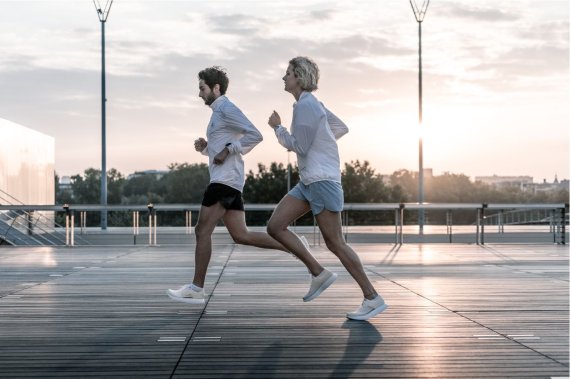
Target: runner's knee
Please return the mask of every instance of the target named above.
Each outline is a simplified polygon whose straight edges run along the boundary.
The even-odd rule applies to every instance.
[[[231,234],[230,232],[230,234],[235,243],[243,245],[248,245],[250,244],[250,240],[248,237],[247,233],[235,233]]]
[[[283,228],[279,225],[277,223],[273,222],[270,220],[267,226],[267,232],[271,237],[276,238],[279,234],[279,233],[283,231]]]
[[[211,235],[206,228],[204,228],[199,222],[195,227],[194,231],[197,239],[206,237],[206,238],[210,236]]]
[[[346,243],[342,237],[341,235],[341,237],[327,238],[325,238],[325,244],[327,248],[328,249],[336,255],[338,256],[338,254],[342,252],[346,245]]]

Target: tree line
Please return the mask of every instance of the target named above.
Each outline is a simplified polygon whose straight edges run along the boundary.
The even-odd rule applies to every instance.
[[[209,181],[207,164],[174,163],[169,165],[167,173],[160,177],[154,174],[138,175],[127,178],[115,169],[108,170],[107,183],[108,204],[124,204],[173,203],[199,204]],[[464,174],[445,174],[424,179],[425,192],[424,201],[434,203],[568,203],[568,189],[549,192],[538,192],[524,191],[517,187],[498,188],[479,182],[473,182]],[[366,161],[355,160],[344,164],[342,175],[345,203],[391,203],[416,202],[418,197],[418,178],[417,173],[401,169],[384,178]],[[246,176],[243,194],[245,203],[277,203],[299,180],[298,167],[274,162],[268,166],[258,163],[257,172],[250,170]],[[56,204],[99,204],[101,171],[90,167],[82,174],[72,175],[70,188],[62,186],[56,174]],[[393,223],[394,216],[385,212],[370,212],[360,211],[349,214],[350,224],[380,225]],[[109,216],[109,225],[116,226],[130,225],[132,216],[124,212],[111,212]],[[184,216],[170,212],[166,214],[159,214],[159,225],[183,225]],[[269,212],[246,212],[247,222],[251,225],[264,225],[269,217]],[[458,212],[454,217],[454,223],[471,223],[475,216],[467,212]],[[434,223],[445,223],[445,212],[432,212],[427,218]],[[99,225],[99,212],[89,212],[87,225]],[[313,224],[313,217],[308,215],[298,223]],[[412,213],[405,218],[414,223],[416,215]]]

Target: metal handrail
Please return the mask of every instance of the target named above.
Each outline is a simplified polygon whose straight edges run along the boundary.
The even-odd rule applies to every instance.
[[[557,219],[554,234],[555,243],[566,244],[566,215],[568,211],[568,204],[563,203],[545,204],[515,204],[499,203],[493,204],[479,203],[352,203],[347,203],[344,208],[343,227],[348,228],[348,219],[347,215],[349,211],[394,211],[395,243],[403,244],[404,211],[433,210],[443,210],[448,212],[447,216],[448,232],[451,241],[451,210],[473,210],[476,214],[476,244],[485,244],[485,223],[487,210],[524,209],[548,209],[560,215]],[[200,210],[201,204],[187,204],[109,205],[105,206],[92,204],[40,205],[0,205],[0,210],[29,211],[64,211],[70,215],[74,212],[126,211],[138,212],[145,211],[149,213],[149,244],[156,244],[156,212],[181,211],[186,211],[186,229],[190,230],[191,217],[188,217],[189,212]],[[273,211],[278,204],[245,204],[245,211]],[[138,235],[138,222],[133,221],[133,233]],[[69,227],[73,227],[73,222]]]
[[[30,206],[25,204],[8,193],[0,189],[0,200],[9,203],[6,205],[0,204],[0,211],[5,210],[11,211],[2,215],[12,222],[9,227],[1,238],[9,242],[11,242],[7,236],[16,224],[27,233],[26,237],[40,245],[49,244],[53,244],[53,241],[41,234],[49,235],[53,240],[60,242],[64,241],[62,233],[55,229],[64,227],[53,220],[45,221],[49,219],[41,213],[37,215],[34,214],[35,211],[53,211],[61,210],[61,206],[56,209],[43,209],[43,206],[39,205]],[[24,216],[26,222],[22,223],[17,219]],[[88,244],[88,242],[81,239],[82,244]],[[30,224],[30,220],[36,219],[34,223]],[[45,207],[53,207],[50,204]],[[16,216],[11,216],[12,212]],[[13,209],[8,209],[12,207],[16,207]],[[53,226],[49,225],[53,222]]]

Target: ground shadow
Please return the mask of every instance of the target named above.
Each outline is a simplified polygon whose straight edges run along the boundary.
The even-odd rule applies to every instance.
[[[356,370],[366,367],[371,368],[381,368],[383,364],[365,363],[366,360],[382,340],[382,336],[375,326],[367,321],[357,321],[347,320],[342,324],[342,328],[349,329],[349,334],[343,355],[337,363],[330,376],[332,378],[343,378],[352,377]]]

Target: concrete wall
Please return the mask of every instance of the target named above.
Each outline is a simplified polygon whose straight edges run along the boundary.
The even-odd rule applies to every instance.
[[[0,192],[0,203],[7,204],[11,203],[16,204],[20,202],[33,205],[54,204],[55,200],[54,175],[55,151],[55,143],[54,138],[4,119],[0,119],[0,189],[18,200],[8,199],[6,195]]]

